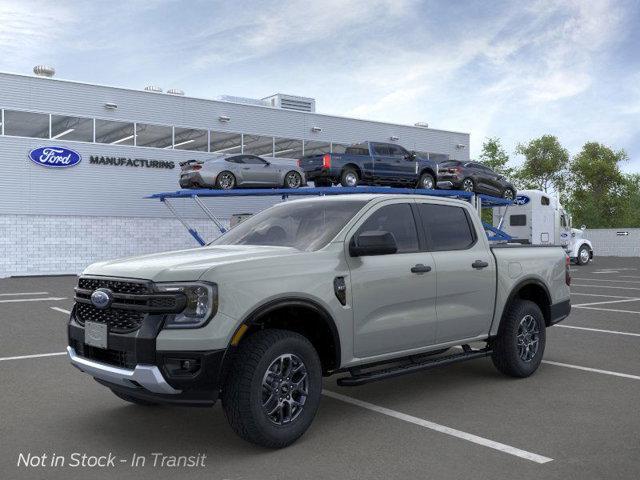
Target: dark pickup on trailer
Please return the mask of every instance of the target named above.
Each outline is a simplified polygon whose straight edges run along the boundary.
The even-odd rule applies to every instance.
[[[395,144],[372,142],[365,142],[347,147],[344,154],[329,153],[306,156],[298,161],[298,165],[304,170],[307,180],[314,182],[315,186],[323,187],[339,184],[346,187],[352,187],[362,185],[406,186],[428,189],[436,188],[438,169],[437,163]]]

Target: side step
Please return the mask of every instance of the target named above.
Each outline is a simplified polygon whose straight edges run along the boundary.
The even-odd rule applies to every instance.
[[[337,384],[341,386],[357,386],[376,381],[403,375],[460,362],[485,357],[491,355],[492,351],[489,347],[479,350],[473,350],[467,345],[463,345],[463,352],[436,358],[423,357],[419,360],[415,360],[416,357],[410,357],[409,361],[396,366],[363,372],[358,368],[350,370],[352,376],[342,377],[337,380]]]

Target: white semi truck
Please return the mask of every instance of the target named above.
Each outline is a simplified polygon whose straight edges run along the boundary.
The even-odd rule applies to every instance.
[[[583,238],[585,226],[578,229],[572,228],[571,217],[564,209],[557,198],[539,190],[523,190],[518,192],[513,206],[496,208],[493,211],[493,225],[511,236],[513,242],[536,245],[560,245],[566,250],[572,261],[580,265],[588,264],[593,258],[593,248],[591,242]]]

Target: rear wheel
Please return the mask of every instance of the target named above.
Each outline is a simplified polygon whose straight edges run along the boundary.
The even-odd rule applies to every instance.
[[[544,318],[538,305],[528,300],[517,299],[512,302],[504,316],[500,325],[498,335],[493,344],[492,360],[496,368],[506,375],[517,377],[527,377],[536,371],[542,361],[546,340],[546,327]]]
[[[318,354],[310,342],[303,336],[287,330],[270,329],[257,332],[240,344],[232,368],[223,388],[222,403],[227,418],[234,431],[245,440],[268,448],[281,448],[289,445],[302,436],[312,422],[320,402],[322,371]]]
[[[465,191],[470,192],[474,192],[475,190],[475,185],[472,179],[470,178],[465,178],[462,183],[462,190]]]
[[[579,250],[577,256],[576,260],[578,265],[585,265],[589,263],[590,259],[590,253],[589,249],[586,245],[582,245]]]
[[[421,189],[434,189],[435,187],[435,180],[433,176],[429,173],[423,173],[420,177],[417,187]]]
[[[286,174],[284,184],[285,188],[296,189],[300,187],[302,183],[302,177],[297,171],[291,171]]]
[[[359,177],[357,171],[352,168],[348,168],[343,169],[341,176],[341,185],[344,187],[355,187],[358,185]]]
[[[236,179],[232,172],[224,171],[217,175],[216,182],[216,187],[223,190],[233,189],[236,184]]]
[[[130,396],[126,394],[113,389],[112,388],[112,392],[118,397],[123,400],[137,405],[144,406],[157,406],[158,404],[154,402],[149,401],[136,398],[137,397]]]

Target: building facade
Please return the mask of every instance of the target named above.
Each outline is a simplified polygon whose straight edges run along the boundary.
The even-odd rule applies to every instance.
[[[0,73],[0,276],[77,273],[88,264],[98,260],[196,246],[194,240],[160,202],[143,199],[152,193],[177,190],[181,162],[191,159],[206,159],[217,153],[251,153],[274,158],[275,162],[291,162],[306,154],[344,151],[345,146],[366,140],[397,143],[408,149],[426,153],[436,158],[469,159],[469,134],[341,117],[300,110],[300,105],[315,105],[314,99],[277,95],[261,102],[211,100],[151,91],[126,89],[31,76]],[[280,200],[269,197],[252,198],[240,197],[221,201],[210,200],[209,206],[225,221],[235,213],[253,213]],[[32,159],[34,149],[42,158],[61,150],[74,152],[78,158],[77,164],[63,168],[47,166]],[[175,206],[211,239],[216,230],[195,207],[185,202]]]

